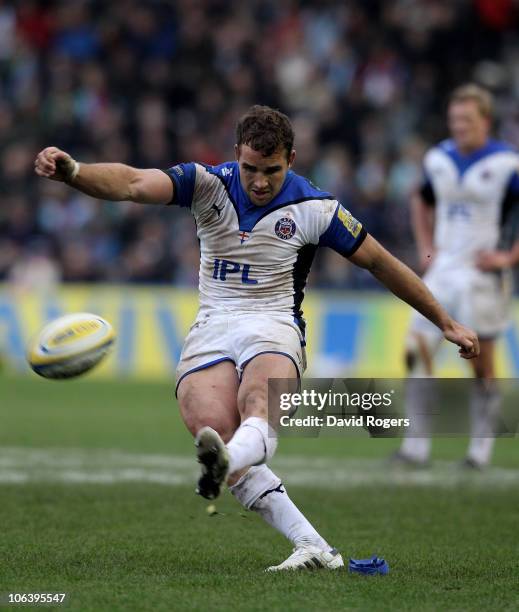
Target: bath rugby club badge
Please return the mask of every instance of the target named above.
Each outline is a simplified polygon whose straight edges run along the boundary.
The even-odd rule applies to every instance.
[[[278,237],[284,240],[288,240],[294,236],[296,232],[296,226],[295,222],[291,219],[287,217],[283,217],[276,222],[275,228],[275,232]]]

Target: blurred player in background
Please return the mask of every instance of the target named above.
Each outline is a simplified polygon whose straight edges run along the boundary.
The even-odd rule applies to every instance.
[[[424,159],[425,181],[420,190],[412,199],[412,217],[421,268],[426,270],[424,281],[435,296],[451,315],[476,331],[480,341],[481,353],[471,364],[476,381],[472,387],[470,400],[471,440],[464,463],[466,467],[481,468],[490,462],[494,440],[494,427],[499,410],[500,400],[498,389],[491,381],[495,376],[495,341],[507,324],[511,269],[519,260],[519,241],[514,241],[515,229],[511,219],[512,207],[519,201],[519,155],[508,145],[490,138],[493,109],[492,97],[488,91],[474,84],[460,86],[452,93],[448,108],[448,126],[452,137],[429,149]],[[431,451],[430,422],[426,406],[428,394],[423,381],[407,385],[407,411],[413,425],[393,459],[418,466],[427,465]],[[434,356],[442,339],[435,326],[415,312],[408,335],[406,357],[409,378],[432,377]]]
[[[289,498],[279,478],[267,466],[277,447],[276,430],[279,414],[268,413],[268,378],[282,378],[295,381],[305,372],[305,341],[301,305],[309,269],[318,246],[328,246],[368,270],[387,287],[437,325],[445,338],[459,345],[461,357],[471,358],[479,354],[477,335],[452,319],[440,306],[420,279],[407,267],[381,247],[336,199],[290,170],[295,157],[293,129],[287,116],[268,107],[255,106],[237,123],[236,160],[213,167],[198,163],[183,163],[164,171],[156,169],[138,170],[122,164],[80,164],[55,146],[44,149],[35,160],[38,175],[65,182],[92,196],[107,200],[170,204],[191,208],[200,242],[200,310],[184,344],[177,372],[177,390],[180,410],[187,427],[196,438],[198,459],[202,466],[197,492],[210,500],[218,496],[222,484],[227,482],[234,497],[247,508],[255,511],[293,543],[295,552],[284,562],[270,570],[326,568],[333,569],[343,566],[342,556],[322,538]]]

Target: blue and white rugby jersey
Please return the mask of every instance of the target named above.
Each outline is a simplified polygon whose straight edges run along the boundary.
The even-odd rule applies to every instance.
[[[503,233],[509,220],[511,205],[519,200],[519,154],[509,146],[499,141],[489,140],[484,147],[468,155],[461,155],[453,140],[445,140],[429,150],[423,160],[426,179],[421,191],[424,200],[431,205],[435,205],[435,223],[434,240],[437,251],[435,267],[473,266],[478,251],[496,249],[502,242]]]
[[[194,163],[179,164],[166,171],[174,183],[175,197],[171,203],[190,208],[196,222],[201,254],[199,284],[201,308],[236,311],[284,312],[292,314],[299,322],[302,313],[301,308],[306,281],[316,249],[320,246],[329,246],[345,257],[352,255],[364,240],[366,232],[360,223],[329,193],[319,190],[306,179],[289,170],[281,190],[269,204],[259,207],[251,202],[241,186],[238,162],[228,162],[215,167]]]

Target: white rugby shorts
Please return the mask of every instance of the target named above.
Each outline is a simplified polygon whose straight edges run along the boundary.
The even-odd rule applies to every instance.
[[[507,273],[486,273],[473,268],[453,268],[448,270],[433,267],[425,275],[423,280],[434,296],[453,318],[462,324],[469,327],[475,331],[481,339],[489,339],[494,338],[504,331],[507,326],[511,291],[511,284]],[[441,339],[443,334],[434,324],[420,314],[415,312],[412,319],[410,330],[427,336],[430,340]]]
[[[288,314],[270,313],[230,312],[220,313],[201,311],[187,335],[176,371],[177,389],[182,379],[190,373],[204,369],[223,361],[229,361],[234,364],[240,377],[246,364],[256,356],[265,353],[275,353],[287,356],[294,364],[300,379],[306,368],[306,358],[304,337],[293,317]]]

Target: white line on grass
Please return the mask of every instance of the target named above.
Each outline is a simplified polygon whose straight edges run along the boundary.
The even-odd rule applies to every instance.
[[[185,456],[127,453],[113,450],[91,450],[67,448],[41,449],[17,447],[0,448],[0,483],[22,483],[47,482],[109,484],[125,482],[148,482],[174,486],[195,484],[198,470],[194,459]],[[519,470],[492,467],[481,473],[468,473],[459,469],[454,463],[438,462],[430,469],[412,471],[391,469],[380,460],[366,459],[287,456],[277,456],[273,463],[274,469],[288,486],[308,486],[325,489],[352,488],[367,486],[431,487],[452,488],[463,486],[483,488],[512,487],[519,485]]]

